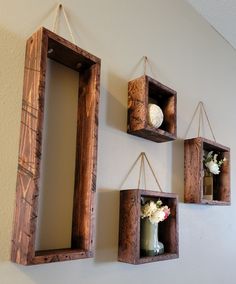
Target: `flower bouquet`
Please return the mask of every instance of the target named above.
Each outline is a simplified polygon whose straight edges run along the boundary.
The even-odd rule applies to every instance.
[[[160,242],[158,240],[158,223],[163,221],[167,219],[170,214],[170,210],[167,205],[162,205],[162,201],[160,199],[156,202],[151,200],[146,202],[145,204],[141,206],[141,226],[140,243],[141,253],[145,256],[153,256],[164,253],[164,245]]]
[[[148,218],[148,219],[152,224],[157,223],[158,223],[165,220],[170,214],[170,208],[169,210],[168,206],[162,206],[162,201],[159,199],[157,202],[151,201],[146,202],[142,207],[141,205],[141,218]]]
[[[226,159],[227,158],[220,159],[222,160],[217,160],[218,154],[217,154],[212,151],[209,151],[207,155],[203,157],[204,165],[207,170],[211,173],[216,175],[220,173],[220,168]]]

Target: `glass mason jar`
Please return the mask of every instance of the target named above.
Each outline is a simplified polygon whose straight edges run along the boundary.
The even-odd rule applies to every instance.
[[[209,200],[213,200],[213,174],[207,170],[204,170],[203,187],[203,199]]]
[[[142,219],[141,220],[140,241],[140,245],[141,255],[144,256],[156,256],[156,255],[164,253],[164,245],[160,242],[158,240],[158,223],[156,223],[152,224],[149,220],[148,218],[144,218]]]

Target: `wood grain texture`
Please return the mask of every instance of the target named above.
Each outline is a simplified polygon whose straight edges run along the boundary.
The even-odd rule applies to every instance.
[[[94,246],[93,239],[94,215],[94,202],[96,187],[96,172],[97,150],[98,112],[99,93],[100,71],[100,66],[94,65],[80,75],[78,105],[77,144],[75,186],[72,233],[72,248],[82,248],[85,250],[92,251]]]
[[[199,203],[202,198],[202,173],[203,175],[202,169],[202,165],[203,161],[202,156],[203,151],[202,147],[203,147],[201,139],[194,139],[184,140],[184,198],[185,202],[192,203]]]
[[[168,193],[162,193],[155,191],[133,189],[131,190],[122,190],[120,193],[120,213],[119,236],[119,242],[118,259],[119,261],[133,264],[141,264],[156,261],[178,258],[179,254],[178,235],[178,198],[176,194]],[[159,223],[159,236],[165,247],[165,253],[161,255],[150,257],[142,257],[140,250],[140,224],[141,202],[141,197],[145,197],[154,200],[160,198],[164,203],[170,207],[171,213],[167,220]]]
[[[131,81],[128,84],[128,125],[127,132],[134,135],[142,137],[146,139],[151,140],[155,142],[163,142],[172,140],[176,139],[177,128],[176,119],[176,107],[177,93],[173,90],[150,77],[146,75]],[[147,108],[149,103],[154,103],[158,105],[162,110],[164,115],[164,120],[160,128],[155,128],[148,125],[147,112]]]
[[[140,208],[140,196],[138,191],[134,190],[129,190],[125,191],[120,191],[120,208],[119,231],[119,251],[118,260],[124,262],[135,264],[139,258],[139,243],[140,235],[139,237],[140,228],[139,221],[140,211],[139,206]]]
[[[230,178],[230,151],[231,150],[227,149],[222,158],[226,157],[226,161],[223,164],[220,171],[219,181],[219,185],[217,199],[221,201],[222,202],[226,202],[230,204],[231,200]]]
[[[24,81],[22,106],[21,127],[18,164],[18,168],[16,194],[16,205],[13,229],[11,260],[17,263],[26,264],[30,263],[34,256],[35,231],[37,218],[38,188],[40,172],[39,174],[41,152],[42,130],[44,102],[45,73],[46,69],[44,62],[46,62],[47,51],[45,47],[47,41],[43,36],[43,32],[41,29],[31,37],[27,42],[25,58],[25,64]]]
[[[80,259],[92,257],[93,255],[90,251],[86,251],[82,249],[59,249],[55,250],[48,250],[36,252],[35,256],[33,259],[33,263],[31,264],[40,264],[54,262],[70,260]]]
[[[26,45],[25,65],[21,125],[17,179],[16,196],[16,204],[14,218],[12,241],[11,260],[17,263],[26,265],[71,259],[90,257],[93,255],[94,204],[96,185],[97,137],[98,119],[98,109],[100,82],[100,59],[76,46],[68,41],[44,28],[42,28],[30,37]],[[74,199],[74,205],[72,243],[71,248],[60,250],[41,252],[35,252],[35,240],[38,209],[38,197],[40,193],[39,185],[42,144],[46,67],[47,57],[52,59],[79,72],[80,76],[80,83],[78,105],[77,142]]]
[[[184,198],[186,203],[193,203],[215,205],[230,205],[230,149],[227,147],[213,141],[200,137],[184,140]],[[219,175],[214,175],[214,187],[213,200],[207,200],[203,199],[203,180],[204,174],[203,159],[204,151],[214,151],[214,153],[218,153],[220,159],[226,158],[226,160],[222,166]]]

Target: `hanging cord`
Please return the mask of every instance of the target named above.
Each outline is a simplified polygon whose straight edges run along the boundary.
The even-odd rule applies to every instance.
[[[135,166],[141,157],[142,153],[140,153],[140,154],[131,167],[124,179],[119,188],[121,189],[124,184],[129,176],[130,174],[133,170]]]
[[[185,140],[186,138],[188,133],[194,119],[197,113],[198,109],[200,106],[200,102],[199,102],[195,110],[190,122],[187,129],[184,138],[185,136]]]
[[[201,129],[201,125],[203,120],[202,109],[202,108],[200,105],[199,114],[198,131],[198,138],[200,135]]]
[[[154,72],[153,67],[153,66],[147,56],[143,56],[143,61],[144,67],[143,65],[144,69],[144,76],[148,75],[147,74],[147,70],[148,66],[149,68],[150,73],[155,77],[153,78],[157,77],[157,74]]]
[[[203,103],[204,102],[200,101],[197,106],[195,110],[191,120],[189,124],[186,132],[184,138],[185,136],[185,140],[186,139],[191,126],[196,115],[199,109],[199,113],[198,130],[198,138],[200,135],[201,129],[201,125],[202,125],[204,120],[203,117],[203,113],[205,116],[208,124],[213,138],[216,143],[216,139],[212,129],[212,127]]]
[[[144,74],[146,77],[147,73],[147,68],[148,66],[151,72],[152,74],[153,72],[153,76],[154,75],[151,64],[147,56],[143,56],[144,64]]]
[[[138,185],[138,189],[140,189],[141,178],[142,174],[143,173],[145,188],[146,190],[146,178],[145,167],[144,158],[145,158],[148,165],[153,175],[158,187],[161,192],[163,192],[163,191],[151,165],[145,153],[143,152],[142,152],[135,161],[131,168],[128,172],[125,178],[121,184],[120,186],[120,190],[124,184],[132,171],[139,160],[140,160],[140,167],[139,174]]]
[[[133,69],[130,75],[129,76],[131,81],[133,79],[133,75],[134,75],[137,69],[142,68],[143,68],[143,75],[146,76],[148,72],[147,71],[147,70],[149,66],[149,70],[151,74],[152,74],[154,78],[158,78],[157,77],[156,71],[155,73],[153,69],[153,63],[146,57],[148,56],[142,56],[136,65]]]
[[[55,32],[56,31],[58,19],[60,10],[62,10],[67,26],[73,43],[76,44],[75,41],[71,28],[66,12],[62,4],[58,4],[56,8],[53,24],[53,32]]]
[[[142,152],[141,154],[140,169],[139,173],[138,188],[138,189],[140,188],[140,184],[142,175],[143,175],[144,185],[144,189],[146,189],[146,178],[145,169],[144,156]]]
[[[145,191],[147,189],[146,178],[145,168],[144,157],[143,160],[143,173],[144,181],[144,185]]]
[[[162,187],[161,189],[160,183],[159,183],[157,178],[151,165],[145,153],[143,151],[142,155],[143,154],[148,164],[151,171],[158,186],[161,192],[163,192]]]
[[[207,113],[203,104],[202,102],[202,108],[204,112],[206,118],[211,131],[211,133],[215,142],[216,142],[216,139],[213,132],[209,119]]]
[[[147,56],[142,57],[144,58],[144,74],[146,77],[146,72],[148,60]]]
[[[139,190],[140,186],[141,179],[143,167],[143,156],[141,152],[140,160],[141,158],[140,162],[140,166],[139,173],[138,185],[137,187]]]

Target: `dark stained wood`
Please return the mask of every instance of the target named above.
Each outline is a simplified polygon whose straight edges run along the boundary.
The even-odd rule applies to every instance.
[[[120,193],[120,213],[119,236],[119,242],[118,259],[119,261],[133,264],[141,264],[156,261],[178,258],[179,254],[178,233],[178,198],[176,194],[170,193],[162,193],[155,191],[133,189],[131,190],[122,190]],[[142,257],[140,254],[140,224],[141,202],[141,197],[145,197],[154,200],[161,198],[164,204],[169,206],[172,214],[163,222],[159,222],[159,239],[164,243],[165,249],[165,253],[161,255],[150,257]]]
[[[135,264],[139,258],[140,253],[139,250],[139,242],[140,238],[139,234],[140,228],[139,229],[140,224],[139,220],[140,212],[140,193],[136,190],[129,190],[125,191],[120,191],[120,202],[119,235],[119,255],[118,260],[124,262]]]
[[[43,30],[40,30],[27,41],[25,60],[24,83],[23,92],[22,111],[21,122],[21,129],[19,151],[16,196],[15,218],[14,219],[12,243],[11,260],[25,265],[32,261],[34,254],[35,231],[36,227],[37,213],[39,174],[41,152],[42,130],[43,119],[44,97],[45,77],[46,65],[42,62],[46,62],[47,51],[45,47],[47,41],[43,36]]]
[[[184,141],[184,198],[186,203],[193,203],[215,205],[230,205],[230,150],[229,148],[210,140],[205,138],[197,137],[198,138],[188,139]],[[219,175],[214,175],[214,189],[213,200],[207,200],[203,199],[203,181],[204,173],[203,160],[204,150],[208,151],[213,151],[219,154],[220,159],[226,158],[226,160],[221,167]]]
[[[73,217],[72,236],[72,247],[77,248],[79,247],[91,251],[94,245],[93,242],[93,227],[94,213],[94,202],[96,187],[96,172],[97,150],[97,137],[98,111],[97,113],[99,98],[99,86],[98,82],[100,81],[100,66],[94,65],[80,75],[79,82],[78,113],[77,147],[76,166],[75,184],[74,203]],[[83,202],[78,202],[78,200],[83,200]]]
[[[202,198],[202,184],[201,186],[202,180],[202,162],[203,164],[202,155],[203,151],[202,146],[203,146],[200,139],[190,139],[184,141],[184,186],[185,190],[184,191],[184,196],[185,202],[195,203],[199,203]]]
[[[229,202],[229,204],[231,199],[230,180],[230,151],[231,150],[227,149],[223,156],[227,159],[226,160],[223,164],[221,168],[221,170],[219,178],[219,183],[218,194],[217,198],[222,202]]]
[[[98,109],[100,82],[100,59],[44,28],[42,28],[31,36],[27,42],[26,48],[23,95],[19,152],[17,181],[16,194],[16,203],[14,219],[12,240],[11,261],[25,265],[89,257],[93,257],[94,203],[96,184],[97,139],[98,117]],[[74,198],[72,240],[71,248],[60,250],[37,252],[35,250],[35,244],[36,226],[38,210],[38,197],[40,193],[39,183],[40,179],[40,165],[41,161],[44,108],[45,82],[47,57],[52,59],[79,72],[80,82],[78,105],[77,140]]]
[[[132,81],[128,82],[128,127],[127,132],[134,135],[142,137],[146,139],[151,140],[155,142],[164,142],[174,140],[176,139],[177,128],[176,117],[176,110],[177,92],[148,76],[145,75]],[[158,105],[162,110],[164,115],[164,120],[162,124],[159,128],[155,128],[148,125],[147,115],[148,115],[147,111],[148,103],[154,103]]]
[[[90,252],[92,251],[87,251],[80,249],[59,249],[55,250],[48,250],[36,252],[36,254],[34,258],[33,259],[33,263],[31,264],[40,264],[53,262],[71,260],[80,259],[92,257],[94,255]]]

